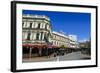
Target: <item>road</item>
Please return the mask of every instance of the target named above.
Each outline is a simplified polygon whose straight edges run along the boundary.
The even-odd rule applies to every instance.
[[[74,53],[70,53],[63,56],[51,57],[46,57],[48,56],[44,57],[39,57],[28,59],[23,59],[23,62],[41,62],[54,61],[60,61],[73,60],[83,60],[90,59],[90,56],[81,54],[81,52],[72,52]]]

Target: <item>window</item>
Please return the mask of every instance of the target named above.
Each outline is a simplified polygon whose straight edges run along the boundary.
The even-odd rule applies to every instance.
[[[44,39],[47,43],[49,42],[48,37],[48,36],[45,32]]]
[[[30,36],[30,40],[33,40],[33,37],[32,39],[33,35],[31,32]]]
[[[24,27],[24,21],[22,24],[22,27]]]
[[[40,28],[43,28],[43,23],[41,23]]]
[[[57,44],[58,46],[58,42],[57,40]]]
[[[47,25],[45,25],[45,29],[47,29]]]
[[[30,40],[30,35],[32,34],[28,33],[27,38],[27,40]]]
[[[42,41],[43,33],[44,32],[41,32],[41,38],[40,38]]]
[[[32,28],[32,21],[30,24],[30,28]]]
[[[22,27],[25,28],[26,26],[26,22],[25,21],[22,23]]]
[[[59,45],[59,41],[57,44]]]
[[[56,42],[55,40],[55,44],[56,46]]]
[[[39,40],[39,33],[37,33],[36,38],[36,40]]]
[[[56,35],[54,35],[54,39],[56,39]]]
[[[38,28],[40,28],[40,23],[38,23]]]
[[[42,24],[41,22],[40,28],[42,28]]]

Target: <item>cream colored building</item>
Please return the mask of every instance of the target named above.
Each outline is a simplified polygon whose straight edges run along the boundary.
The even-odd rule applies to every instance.
[[[23,44],[27,44],[28,43],[34,45],[35,43],[38,44],[36,43],[41,44],[46,44],[47,42],[45,41],[51,42],[51,36],[52,32],[51,28],[52,30],[50,20],[47,16],[43,15],[23,15],[22,20],[23,24],[22,22],[22,28],[23,28],[22,32],[22,36]]]
[[[53,31],[52,34],[52,41],[53,45],[59,47],[63,46],[67,48],[68,46],[69,48],[69,37],[61,33],[60,33]]]
[[[53,28],[50,20],[49,17],[48,17],[44,15],[37,15],[23,14],[22,17],[22,41],[23,49],[24,53],[28,52],[30,55],[31,58],[32,54],[38,53],[36,54],[42,55],[43,53],[47,53],[47,51],[52,52],[56,49],[58,49],[62,47],[62,46],[66,48],[78,48],[78,44],[76,40],[73,39],[75,38],[70,36],[57,32],[53,31],[52,28]],[[52,48],[50,49],[47,48]]]
[[[69,39],[69,46],[72,48],[77,48],[75,49],[79,48],[79,44],[77,40],[77,36],[75,35],[68,35]]]
[[[46,52],[47,48],[47,44],[51,42],[52,29],[50,20],[47,16],[43,15],[32,15],[28,14],[30,15],[26,14],[28,15],[23,15],[22,18],[22,38],[23,52],[24,53],[23,57],[25,57],[25,53],[30,55],[29,56],[29,57],[33,57],[32,56],[34,53],[36,55],[37,53],[37,57],[39,54],[39,56],[43,55],[43,52]]]
[[[76,35],[65,35],[65,34],[53,31],[52,34],[52,41],[54,46],[60,47],[64,46],[66,48],[79,48],[79,45],[77,41],[77,37],[74,36]]]

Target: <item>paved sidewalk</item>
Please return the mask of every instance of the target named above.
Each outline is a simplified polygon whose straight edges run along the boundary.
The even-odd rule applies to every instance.
[[[90,56],[88,55],[81,54],[81,52],[74,52],[60,57],[59,56],[59,61],[70,60],[85,60],[90,59]]]
[[[52,57],[54,56],[50,57],[46,57],[48,56],[41,57],[29,58],[23,59],[23,62],[27,63],[28,62],[42,62],[55,61],[61,61],[74,60],[85,60],[90,59],[90,56],[88,55],[81,54],[81,52],[75,52],[67,54],[63,56]]]
[[[55,57],[50,57],[44,56],[46,57],[37,57],[33,58],[23,59],[23,62],[43,62],[52,61],[56,61],[58,59]]]

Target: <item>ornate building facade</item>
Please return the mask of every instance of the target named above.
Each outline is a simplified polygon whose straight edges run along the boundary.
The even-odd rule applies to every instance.
[[[23,52],[28,53],[29,52],[31,56],[32,54],[33,53],[37,53],[38,52],[40,56],[42,53],[43,48],[45,52],[45,48],[47,48],[47,43],[50,43],[51,41],[52,30],[51,23],[49,18],[43,15],[42,16],[40,15],[23,15],[22,20],[22,40],[23,48]]]
[[[69,47],[69,40],[68,36],[64,35],[64,34],[53,31],[52,34],[52,39],[53,45],[57,46],[58,47],[64,46],[65,47]]]
[[[26,43],[27,45],[27,41],[28,42],[34,45],[36,42],[40,44],[40,43],[45,44],[46,44],[46,40],[49,41],[51,41],[51,35],[52,33],[50,19],[49,18],[45,16],[33,15],[23,15],[23,21],[22,19],[23,24],[22,22],[23,26],[22,29],[23,29],[22,33],[23,31],[22,39],[23,37],[23,44]]]
[[[26,53],[24,54],[29,53],[31,57],[33,52],[34,54],[38,55],[42,55],[44,52],[51,51],[55,48],[61,48],[59,47],[63,46],[67,48],[68,47],[72,47],[73,44],[74,48],[78,48],[78,46],[77,41],[76,41],[71,38],[68,38],[70,37],[63,34],[56,32],[55,33],[52,29],[52,25],[50,20],[49,17],[48,17],[44,15],[37,15],[23,14],[22,19],[22,39],[23,49],[23,53]],[[50,50],[47,48],[51,48]]]

